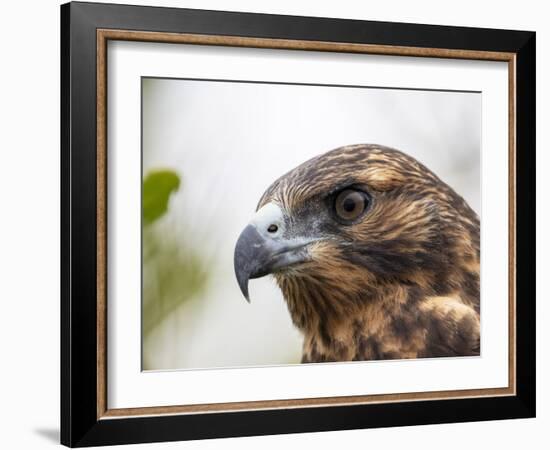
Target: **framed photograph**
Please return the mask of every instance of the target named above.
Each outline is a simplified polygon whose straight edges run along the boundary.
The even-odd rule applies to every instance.
[[[62,203],[61,356],[61,441],[68,447],[535,417],[535,32],[84,3],[71,3],[61,6],[61,199]]]

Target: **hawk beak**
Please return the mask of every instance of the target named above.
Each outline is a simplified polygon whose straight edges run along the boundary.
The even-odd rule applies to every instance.
[[[248,287],[249,280],[262,277],[298,263],[306,261],[308,257],[308,252],[306,246],[309,242],[302,239],[290,239],[284,238],[284,224],[281,210],[278,206],[270,203],[259,210],[252,221],[247,225],[240,235],[237,241],[234,254],[234,268],[238,284],[246,300],[250,302]]]
[[[254,226],[248,225],[243,231],[239,237],[235,248],[234,259],[234,267],[237,280],[242,293],[248,302],[249,300],[248,283],[249,279],[261,277],[269,273],[272,256],[275,250],[274,246],[269,246],[270,243],[260,235]]]

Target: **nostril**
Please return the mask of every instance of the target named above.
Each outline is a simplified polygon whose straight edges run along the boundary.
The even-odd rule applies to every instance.
[[[278,226],[274,224],[272,224],[268,227],[267,231],[270,233],[274,233],[278,231]]]

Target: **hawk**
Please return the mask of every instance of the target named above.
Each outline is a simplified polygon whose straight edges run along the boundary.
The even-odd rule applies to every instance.
[[[255,215],[239,236],[235,247],[234,264],[237,282],[248,301],[248,280],[273,274],[284,297],[293,323],[304,334],[302,363],[480,355],[480,317],[479,284],[480,257],[479,218],[462,197],[420,162],[400,151],[379,145],[362,144],[341,147],[310,159],[276,180],[261,197]]]

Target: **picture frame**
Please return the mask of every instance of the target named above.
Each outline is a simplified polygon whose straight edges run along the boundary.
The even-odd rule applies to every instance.
[[[276,434],[535,417],[535,404],[535,32],[243,13],[73,2],[61,6],[61,443],[71,447]],[[237,50],[248,48],[293,51],[298,56],[306,51],[361,55],[377,55],[475,61],[499,61],[507,64],[508,76],[508,244],[508,383],[507,387],[422,392],[300,398],[258,401],[212,402],[199,405],[152,405],[136,408],[110,408],[108,404],[107,345],[109,338],[107,298],[107,219],[108,191],[107,44],[113,41],[147,42],[227,47]]]

